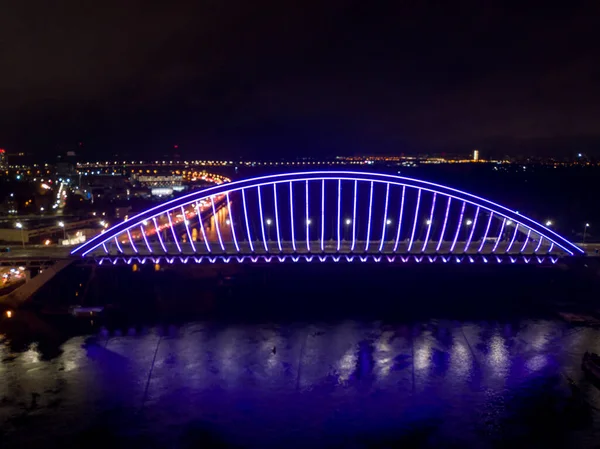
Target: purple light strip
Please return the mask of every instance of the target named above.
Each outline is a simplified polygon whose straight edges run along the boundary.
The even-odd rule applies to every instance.
[[[114,237],[115,242],[119,252],[122,253],[123,253],[123,250],[118,241],[118,237]]]
[[[131,236],[130,230],[128,228],[127,232],[126,230],[130,244],[132,248],[137,255],[138,251],[135,245]]]
[[[337,251],[339,252],[341,244],[341,179],[338,179],[338,184],[337,213]]]
[[[396,252],[400,240],[401,232],[401,226],[402,222],[404,205],[406,186],[402,186],[401,204],[400,207],[397,232],[395,243],[393,252]]]
[[[480,253],[482,250],[485,244],[488,234],[493,217],[494,212],[490,212],[489,218],[487,224],[481,243],[478,249],[478,253]]]
[[[371,226],[372,210],[373,185],[374,185],[372,181],[371,180],[370,187],[369,206],[367,232],[365,247],[365,251],[367,251],[369,247],[370,241]]]
[[[166,215],[167,215],[171,231],[176,245],[179,252],[181,253],[182,251],[178,241],[177,236],[174,229],[171,217],[171,215],[170,211],[167,211]]]
[[[529,229],[524,243],[520,251],[522,253],[525,249],[528,243],[530,237],[531,231],[531,229]]]
[[[506,216],[503,220],[499,233],[493,248],[492,251],[493,254],[496,250],[503,235],[504,228],[507,220]]]
[[[386,192],[385,201],[384,212],[382,230],[382,235],[379,247],[379,251],[381,252],[384,244],[387,224],[388,205],[389,201],[389,193],[390,185],[388,182],[386,185]]]
[[[148,219],[162,214],[166,207],[175,203],[180,206],[183,200],[197,201],[209,197],[209,192],[217,191],[219,194],[240,189],[239,185],[245,184],[251,181],[255,182],[261,180],[279,178],[289,176],[289,174],[281,174],[279,175],[270,175],[232,182],[227,184],[229,190],[223,191],[223,186],[215,186],[174,199],[140,213],[119,224],[112,227],[108,232],[122,232],[137,225],[135,220],[144,217]],[[304,172],[294,173],[293,176],[322,175],[334,175],[336,179],[356,180],[361,176],[374,176],[394,178],[394,182],[379,180],[374,182],[389,182],[395,185],[406,185],[406,183],[417,183],[440,188],[466,196],[473,199],[460,198],[460,196],[443,193],[482,208],[492,211],[491,207],[481,205],[474,201],[480,201],[511,213],[515,212],[499,204],[472,194],[438,184],[404,177],[360,172],[323,171],[321,172]],[[565,243],[583,254],[583,250],[550,229],[519,213],[521,219],[526,219],[560,239]],[[99,235],[70,252],[74,254],[84,248],[88,247],[103,237]],[[83,252],[83,257],[101,245],[103,241],[101,240],[93,246]],[[572,251],[551,239],[546,237],[569,254],[573,255]],[[261,185],[288,181],[272,180],[259,184],[254,184],[253,187]],[[436,192],[430,188],[419,187],[425,191]],[[155,215],[147,216],[150,212],[158,210]],[[116,229],[126,224],[130,225],[123,229]],[[108,241],[114,236],[107,236],[104,241]],[[206,196],[191,199],[191,198],[202,194]],[[515,222],[520,223],[516,218],[510,218]],[[313,180],[322,178],[309,178]]]
[[[164,252],[167,253],[167,251],[164,245],[162,238],[160,234],[160,231],[157,224],[156,219],[154,216],[152,219],[155,227],[157,236],[159,240],[161,246]]]
[[[289,184],[290,198],[290,203],[291,233],[292,244],[294,252],[296,252],[296,245],[295,238],[294,225],[293,204],[293,183],[291,180]]]
[[[228,193],[227,191],[226,196],[228,211],[229,218],[232,235],[236,249],[237,252],[241,251],[240,250],[237,239],[235,229],[233,215],[232,217],[231,205],[230,201],[229,192]]]
[[[254,247],[252,241],[249,224],[247,213],[246,199],[245,196],[245,189],[241,189],[243,204],[244,214],[247,233],[249,245],[252,252],[254,252]]]
[[[453,242],[450,249],[451,254],[454,250],[462,225],[464,213],[466,205],[466,202],[463,201],[460,214],[459,216],[459,220],[457,228]]]
[[[324,250],[324,240],[325,218],[324,219],[325,212],[325,179],[323,179],[322,182],[322,187],[321,191],[322,195],[321,202],[321,241],[320,245],[322,253]]]
[[[438,243],[436,247],[436,252],[439,252],[439,250],[441,246],[443,241],[447,223],[450,208],[452,199],[452,197],[448,197],[447,205],[445,213],[444,221],[443,223],[441,232]]]
[[[408,246],[407,252],[409,252],[410,253],[413,243],[418,221],[418,214],[420,205],[421,193],[421,189],[418,189],[417,199],[417,203],[416,205],[413,226],[410,239]]]
[[[434,193],[433,196],[432,205],[429,218],[429,224],[427,224],[427,228],[426,235],[422,248],[421,252],[425,252],[429,240],[430,234],[430,232],[433,224],[433,220],[435,208],[436,200],[437,193]]]
[[[218,239],[222,250],[225,251],[225,248],[222,239],[218,222],[218,219],[215,207],[214,201],[214,197],[212,195],[210,198],[212,207],[213,215],[213,220],[215,225],[215,229],[217,233]]]
[[[548,250],[548,254],[550,254],[554,246],[554,242],[551,242],[551,243]]]
[[[145,244],[149,252],[152,253],[152,250],[147,239],[143,225],[140,225],[140,231],[142,235],[145,242]]]
[[[357,185],[358,181],[356,179],[354,182],[354,189],[353,210],[352,231],[353,232],[352,239],[351,251],[354,251],[356,239],[356,219],[357,197]]]
[[[276,232],[278,248],[281,253],[282,249],[280,235],[279,223],[278,212],[277,189],[277,184],[273,184],[274,202],[275,216]]]
[[[309,215],[309,186],[308,181],[307,179],[305,184],[306,202],[306,243],[307,249],[310,253],[309,232],[310,222]]]
[[[184,222],[187,234],[192,250],[195,254],[196,248],[194,243],[192,237],[188,224],[188,221],[183,206],[181,206],[181,211],[183,215]]]
[[[203,224],[203,222],[200,207],[198,203],[196,201],[195,206],[197,215],[199,223],[199,225],[203,238],[206,248],[209,253],[211,252],[211,248],[208,241]]]
[[[477,207],[475,216],[472,225],[471,231],[469,234],[469,236],[464,248],[464,252],[466,253],[467,252],[471,242],[477,224],[478,216],[480,211],[480,207]]]
[[[543,237],[541,234],[538,234],[539,239],[538,244],[535,249],[534,252],[535,253],[537,253],[541,246],[542,245]]]
[[[508,247],[506,250],[507,254],[511,249],[515,240],[518,230],[519,224],[517,223],[515,223],[515,229],[512,238]]]
[[[107,248],[105,243],[102,243],[103,248],[106,254],[110,253],[109,252]]]

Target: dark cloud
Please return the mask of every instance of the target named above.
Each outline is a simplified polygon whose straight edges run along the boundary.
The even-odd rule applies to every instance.
[[[198,2],[86,1],[65,0],[54,2],[13,2],[4,6],[0,19],[0,145],[42,152],[62,143],[84,141],[89,152],[100,155],[127,150],[131,152],[161,152],[176,142],[191,153],[268,154],[412,151],[422,149],[467,148],[499,139],[600,136],[600,72],[596,41],[600,9],[598,2],[572,2],[555,6],[550,3],[462,2],[406,2],[312,1],[294,2],[202,1]]]

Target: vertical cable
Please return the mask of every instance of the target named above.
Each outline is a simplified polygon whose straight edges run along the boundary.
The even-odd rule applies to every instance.
[[[471,242],[472,238],[473,237],[477,222],[479,213],[480,211],[480,207],[478,206],[476,210],[476,212],[472,225],[471,231],[469,234],[469,236],[464,248],[463,252],[467,252]]]
[[[402,222],[404,205],[405,195],[406,186],[404,184],[402,187],[402,192],[400,209],[398,221],[398,225],[396,238],[394,248],[394,250],[392,251],[396,252],[400,240],[401,232],[401,226]]]
[[[372,207],[373,187],[374,183],[371,180],[370,184],[369,205],[368,214],[367,233],[365,247],[365,252],[368,251],[370,240],[371,223],[372,213]]]
[[[484,235],[483,236],[481,243],[478,249],[478,253],[480,253],[482,250],[484,246],[485,242],[487,238],[490,227],[493,217],[494,214],[493,211],[490,211],[490,215],[488,220]]]
[[[123,250],[118,241],[118,239],[116,236],[114,239],[119,252],[122,253],[123,253]]]
[[[169,223],[172,234],[177,248],[180,253],[182,252],[182,251],[177,238],[176,232],[175,232],[171,217],[170,211],[167,211],[166,213]]]
[[[421,189],[418,189],[417,200],[417,204],[416,204],[414,220],[413,222],[413,226],[410,239],[407,252],[410,253],[413,243],[418,221],[418,214],[420,205],[421,193]]]
[[[535,249],[534,252],[537,253],[540,248],[542,244],[543,238],[541,234],[538,234],[539,239],[538,244]]]
[[[159,240],[161,246],[166,255],[167,251],[163,242],[160,232],[161,232],[157,224],[156,219],[154,216],[152,219],[155,227],[157,236]]]
[[[138,251],[134,243],[129,229],[126,230],[130,244],[132,248],[137,255]]]
[[[147,248],[150,253],[152,253],[152,250],[147,239],[143,225],[140,225],[140,232],[141,232]]]
[[[508,247],[506,250],[506,253],[509,253],[512,247],[516,237],[518,230],[519,224],[517,223],[515,223],[515,229],[512,238]]]
[[[296,248],[295,235],[294,229],[293,198],[293,183],[291,180],[289,184],[290,196],[290,207],[291,229],[291,235],[293,251],[296,252]]]
[[[218,222],[218,218],[216,212],[214,201],[214,197],[212,195],[210,198],[213,214],[213,219],[215,226],[215,230],[216,230],[221,249],[225,252],[225,248],[222,239],[220,231]]]
[[[492,248],[492,252],[493,254],[496,250],[502,237],[504,229],[507,220],[505,217],[502,222],[501,228],[495,243],[493,249]]]
[[[281,253],[282,249],[280,235],[279,223],[278,212],[277,189],[277,184],[273,183],[274,202],[275,210],[275,216],[276,232],[278,248]]]
[[[353,210],[352,231],[353,235],[352,236],[352,242],[351,251],[354,251],[356,240],[356,219],[357,197],[357,180],[355,180],[354,183],[354,189]]]
[[[456,231],[454,239],[450,249],[451,254],[454,250],[457,240],[459,236],[460,230],[462,226],[463,219],[466,203],[463,201],[459,218],[458,226]]]
[[[184,209],[182,205],[181,207],[181,211],[183,215],[184,222],[188,238],[193,252],[196,253],[196,248],[193,242],[192,236],[189,228],[188,223],[187,217]]]
[[[338,184],[337,213],[337,249],[338,253],[340,251],[341,241],[341,179],[338,179]]]
[[[206,248],[209,253],[211,252],[211,248],[207,238],[203,223],[203,221],[200,207],[198,203],[196,201],[195,206],[199,223],[199,225],[203,238]]]
[[[524,252],[525,249],[528,243],[530,237],[531,231],[531,229],[528,229],[528,232],[524,243],[520,251],[521,253]]]
[[[309,244],[310,238],[309,228],[310,224],[309,211],[309,184],[307,179],[305,184],[306,200],[306,239],[307,251],[311,252],[310,251],[310,242]]]
[[[240,251],[236,235],[233,216],[232,217],[231,205],[230,201],[229,192],[227,192],[226,195],[227,204],[231,230],[236,250],[238,253]]]
[[[324,240],[325,218],[325,179],[322,179],[321,200],[321,241],[320,246],[322,253],[324,250]]]
[[[444,221],[443,223],[441,232],[438,243],[436,247],[436,252],[439,252],[441,246],[443,241],[447,224],[452,198],[453,197],[448,197],[447,205],[445,213]]]
[[[386,192],[385,201],[384,212],[382,230],[382,235],[379,247],[379,252],[381,252],[384,244],[388,218],[387,217],[388,209],[389,195],[389,191],[390,185],[388,182],[386,185]]]
[[[254,248],[250,231],[250,229],[247,212],[247,208],[245,194],[245,190],[242,188],[241,190],[243,203],[244,215],[245,220],[248,239],[249,244],[252,252],[254,252]]]
[[[432,205],[429,218],[427,225],[427,227],[426,236],[422,247],[422,251],[420,252],[425,252],[428,243],[431,230],[433,224],[433,220],[435,208],[436,200],[437,193],[434,192],[433,196]]]

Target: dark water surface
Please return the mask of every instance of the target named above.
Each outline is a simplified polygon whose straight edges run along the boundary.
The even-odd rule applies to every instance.
[[[595,313],[595,283],[559,269],[467,270],[433,267],[407,269],[317,265],[313,267],[285,267],[224,272],[216,278],[201,276],[191,268],[171,272],[104,270],[97,272],[86,296],[122,305],[103,321],[76,323],[67,318],[43,316],[38,309],[17,311],[17,320],[2,323],[0,342],[0,447],[106,447],[153,448],[224,447],[255,448],[288,447],[343,448],[436,447],[477,448],[510,447],[600,447],[600,391],[584,378],[580,365],[584,350],[600,351],[600,330],[589,326],[572,326],[556,313],[563,310]],[[38,298],[38,303],[71,297],[88,274],[74,269]],[[565,376],[578,384],[583,401],[574,401]]]

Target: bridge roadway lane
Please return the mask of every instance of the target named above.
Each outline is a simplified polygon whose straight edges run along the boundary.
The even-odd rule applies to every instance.
[[[69,256],[74,247],[45,246],[41,245],[30,245],[25,247],[19,246],[11,247],[9,252],[0,253],[0,263],[34,259],[50,261],[80,256]],[[196,254],[201,255],[211,254],[215,255],[224,254],[218,242],[211,242],[212,253],[208,253],[203,242],[195,242]],[[423,243],[415,241],[409,254],[436,254],[437,242],[429,242],[425,252],[422,252]],[[158,243],[151,243],[152,253],[148,252],[146,247],[137,243],[138,255],[160,255],[165,254]],[[600,243],[578,244],[578,246],[585,250],[587,256],[598,256],[600,251]],[[521,245],[514,244],[510,252],[506,252],[501,241],[496,253],[500,255],[505,254],[520,255]],[[130,247],[125,246],[123,255],[114,248],[110,249],[110,255],[114,256],[121,255],[132,256],[137,254]],[[337,253],[337,242],[326,242],[323,253],[332,254]],[[296,241],[296,254],[307,254],[306,241]],[[262,240],[253,242],[255,254],[266,254]],[[294,254],[292,242],[282,242],[282,254]],[[365,254],[365,241],[356,241],[354,254]],[[165,245],[170,255],[176,255],[180,254],[174,243],[166,241]],[[279,254],[280,252],[276,241],[268,241],[269,254]],[[321,254],[320,241],[310,241],[310,247],[313,254]],[[238,253],[233,243],[224,243],[225,253],[233,255]],[[183,255],[194,255],[189,243],[180,243]],[[449,254],[451,242],[444,242],[437,253],[442,254]],[[372,241],[367,254],[379,254],[379,244]],[[350,253],[351,242],[342,242],[340,250],[341,253]],[[476,254],[479,247],[479,242],[472,242],[467,254]],[[455,246],[455,254],[461,254],[466,242],[457,242]],[[397,254],[408,254],[405,242],[401,242],[398,248]],[[393,251],[393,246],[385,243],[382,253],[390,255]],[[529,244],[527,250],[524,254],[532,254],[534,247]],[[544,255],[547,251],[548,247],[544,246],[537,254]],[[100,250],[92,253],[99,256],[104,255],[104,251]],[[249,250],[243,250],[239,253],[250,254]],[[247,241],[240,244],[247,248]],[[560,254],[554,247],[553,254]],[[490,244],[485,244],[487,249]]]

